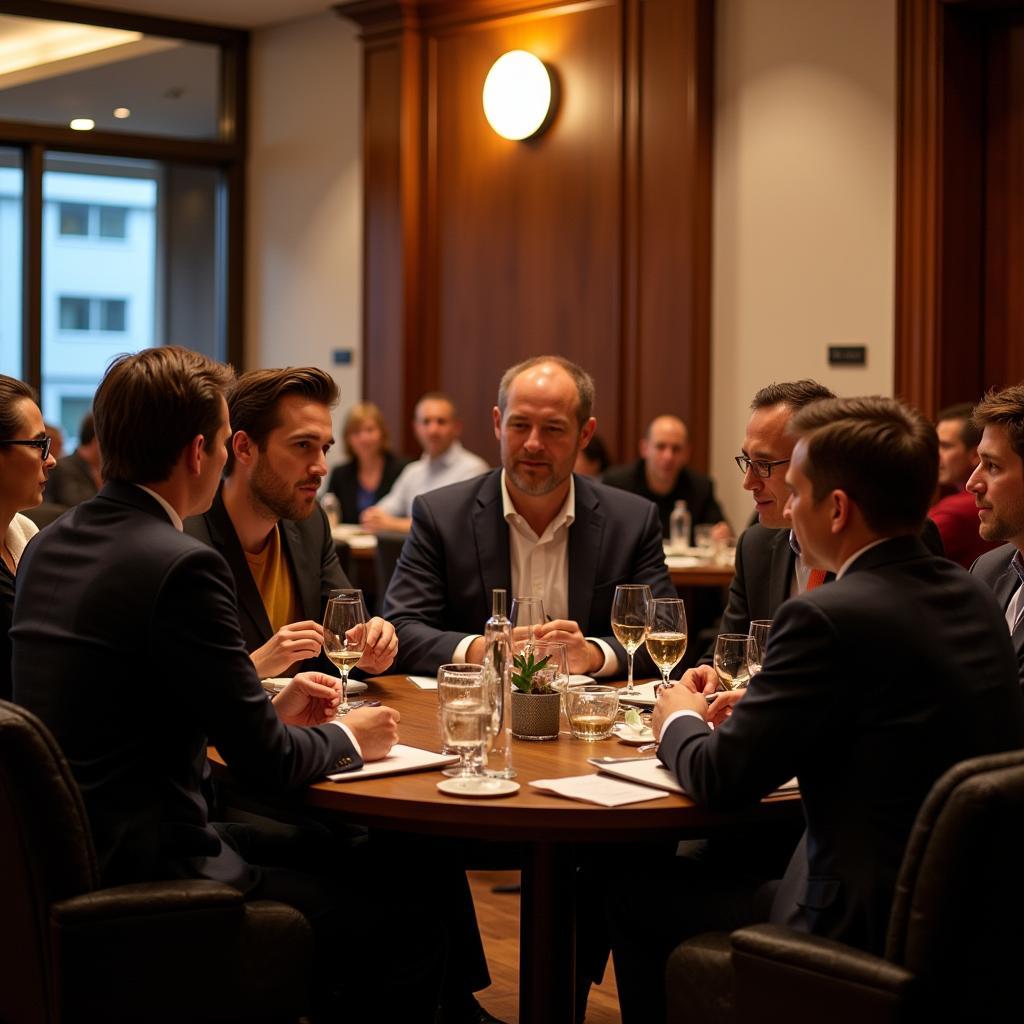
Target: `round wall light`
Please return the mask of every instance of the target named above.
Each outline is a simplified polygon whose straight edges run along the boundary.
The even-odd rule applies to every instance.
[[[487,75],[483,89],[483,106],[486,118],[496,133],[509,140],[523,140],[537,134],[544,125],[551,105],[552,87],[550,74],[541,60],[526,50],[508,51],[496,60]]]
[[[93,119],[81,117],[83,118],[74,118],[69,122],[69,126],[72,130],[81,131],[87,131],[95,129],[95,123]]]

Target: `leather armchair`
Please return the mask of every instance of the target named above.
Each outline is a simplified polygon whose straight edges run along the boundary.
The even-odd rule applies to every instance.
[[[830,940],[771,925],[756,925],[725,935],[698,936],[678,947],[669,960],[667,975],[669,1022],[808,1022],[892,1024],[928,1020],[1005,1021],[1020,1012],[1020,931],[1024,924],[1024,750],[967,760],[951,768],[933,787],[918,814],[905,851],[890,915],[885,954],[879,957]]]
[[[235,888],[202,880],[163,881],[101,889],[94,848],[81,797],[60,749],[43,724],[23,708],[0,702],[0,1020],[20,1024],[65,1024],[69,1022],[294,1021],[309,1007],[312,936],[305,918],[291,907],[267,901],[246,903]]]

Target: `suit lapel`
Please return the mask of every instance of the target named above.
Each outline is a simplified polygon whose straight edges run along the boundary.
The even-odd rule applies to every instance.
[[[1005,613],[1012,597],[1020,583],[1020,579],[1013,567],[1008,563],[1003,572],[992,584],[992,591],[1001,610]],[[1022,618],[1012,632],[1011,637],[1015,651],[1019,658],[1024,652],[1024,618]]]
[[[300,611],[303,618],[319,621],[321,617],[320,600],[320,566],[312,562],[312,553],[303,543],[297,522],[282,519],[279,523],[285,555],[291,569],[293,585],[296,589],[299,599]]]
[[[495,589],[511,590],[510,556],[508,527],[502,515],[500,483],[500,470],[486,480],[479,490],[472,514],[472,524],[485,603],[489,613],[491,592]],[[509,592],[509,606],[515,596]]]
[[[769,577],[769,607],[773,616],[780,605],[790,597],[796,557],[789,541],[789,529],[780,529],[772,540]]]
[[[575,489],[575,519],[569,529],[568,554],[569,587],[568,604],[569,618],[585,629],[590,617],[595,582],[606,519],[594,490],[577,479]]]
[[[228,563],[235,580],[240,615],[248,617],[261,637],[269,637],[274,634],[264,605],[235,531],[223,502],[222,494],[219,489],[211,507],[204,517],[209,529],[212,544],[223,556]]]

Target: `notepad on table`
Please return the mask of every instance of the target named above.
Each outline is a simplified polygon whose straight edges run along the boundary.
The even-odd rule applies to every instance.
[[[596,774],[532,781],[529,786],[567,798],[598,804],[607,807],[612,807],[663,798],[666,794],[654,792],[651,788],[611,779]]]
[[[436,677],[417,675],[407,675],[406,678],[414,685],[418,688],[424,690],[437,690],[437,682]]]
[[[635,783],[685,795],[685,790],[670,770],[665,767],[655,755],[649,758],[642,758],[609,764],[603,764],[593,758],[589,761],[602,772]],[[798,791],[798,780],[794,777],[776,789],[775,793]]]
[[[366,763],[360,769],[328,775],[329,780],[337,782],[352,782],[377,777],[435,769],[455,763],[459,760],[458,756],[439,753],[397,743],[385,758]]]

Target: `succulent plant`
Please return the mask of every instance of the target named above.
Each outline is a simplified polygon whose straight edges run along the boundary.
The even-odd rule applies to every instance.
[[[533,650],[529,646],[521,653],[513,656],[513,671],[511,675],[511,682],[521,693],[548,694],[557,692],[547,685],[547,673],[537,676],[547,665],[551,656],[546,656],[535,662]]]

